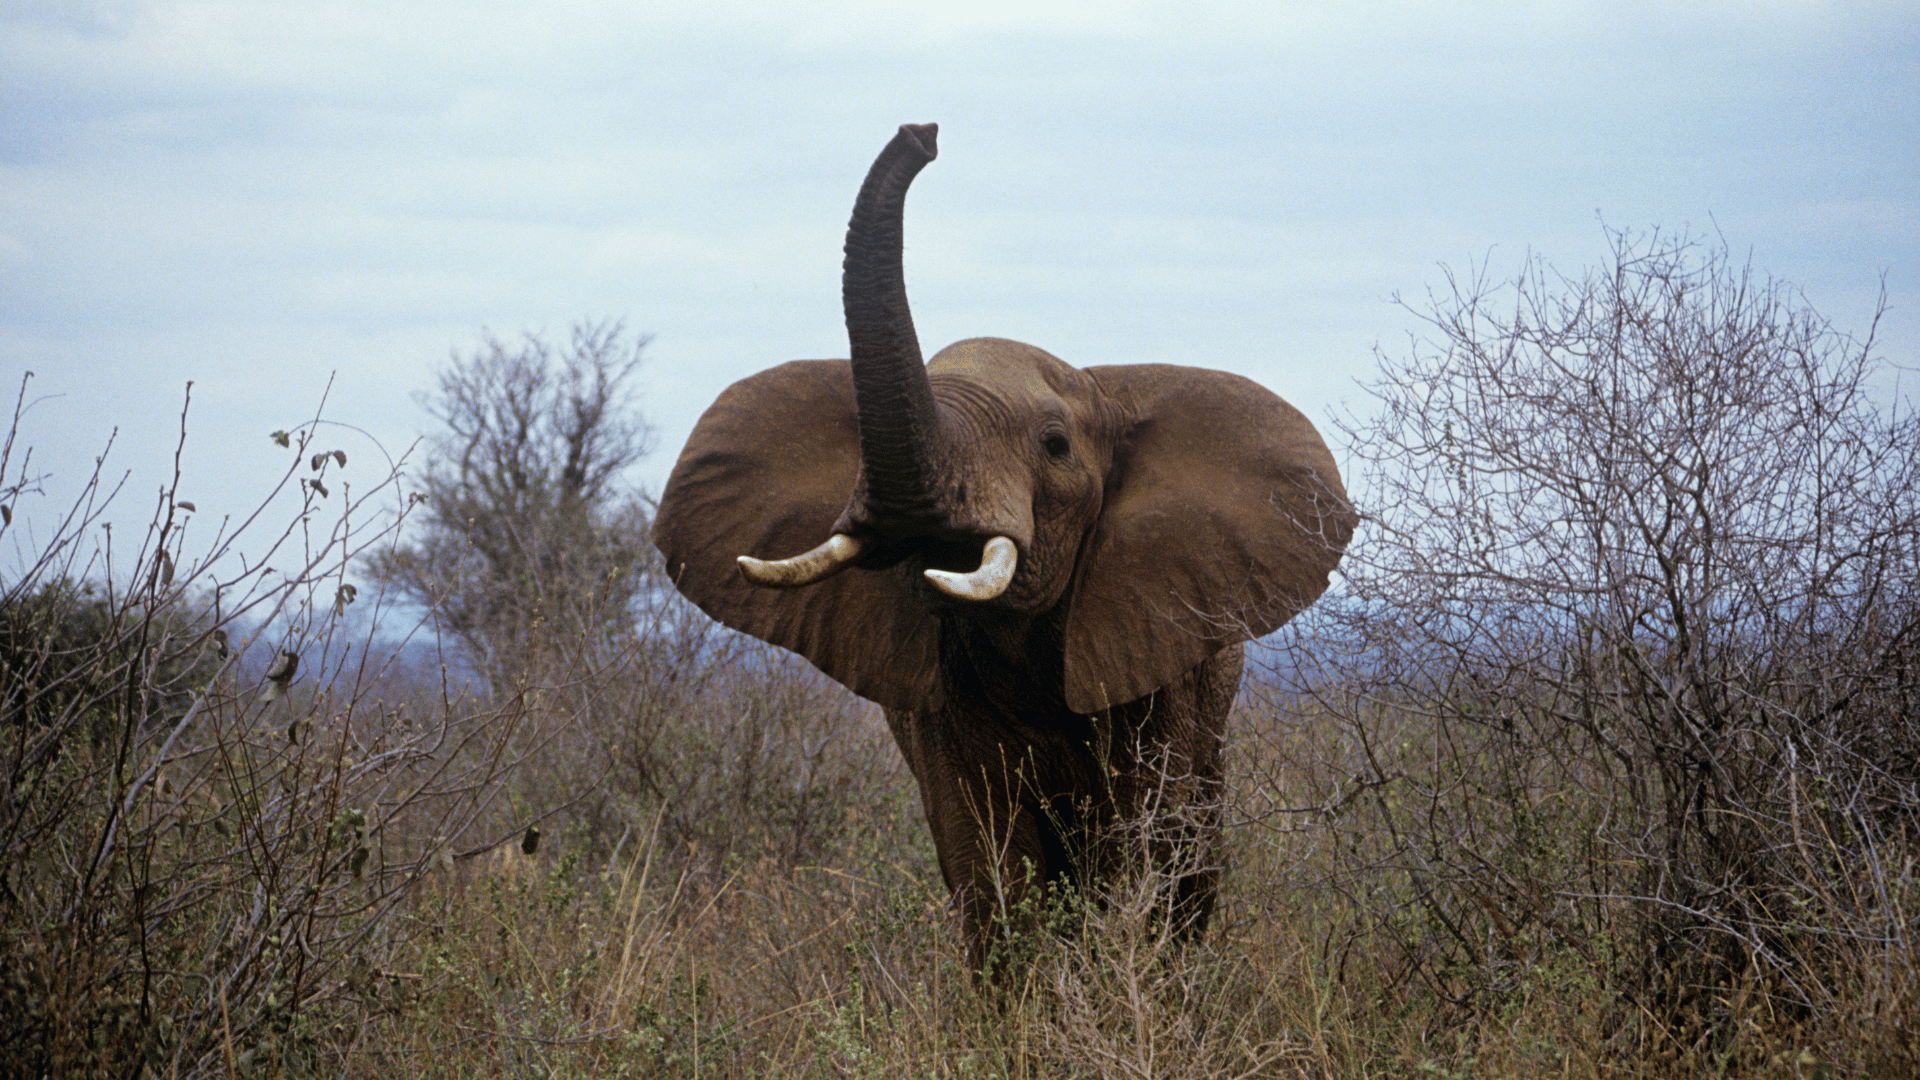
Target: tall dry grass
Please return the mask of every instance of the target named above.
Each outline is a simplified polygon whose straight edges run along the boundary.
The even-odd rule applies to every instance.
[[[1167,883],[1148,872],[1018,919],[1016,978],[983,989],[967,969],[912,783],[876,714],[798,663],[742,643],[669,601],[644,611],[631,636],[552,641],[508,686],[477,689],[432,648],[385,646],[352,589],[354,560],[393,525],[364,494],[348,507],[323,427],[288,433],[288,522],[263,538],[278,572],[226,568],[244,533],[197,534],[180,484],[157,504],[152,533],[125,564],[88,560],[99,501],[86,502],[0,582],[0,1073],[35,1076],[292,1076],[1609,1077],[1913,1076],[1920,1028],[1915,855],[1909,807],[1859,803],[1799,758],[1744,795],[1743,841],[1769,874],[1734,936],[1643,889],[1669,802],[1605,725],[1556,724],[1518,692],[1451,699],[1457,709],[1323,685],[1318,699],[1250,686],[1232,723],[1225,850],[1230,869],[1213,928],[1197,942],[1175,944]],[[1713,953],[1731,977],[1699,977],[1699,942],[1755,940],[1767,954]],[[33,484],[0,458],[0,500],[23,518]],[[300,658],[291,679],[271,676],[285,653]]]

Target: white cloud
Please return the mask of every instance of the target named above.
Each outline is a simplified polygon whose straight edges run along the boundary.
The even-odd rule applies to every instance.
[[[896,122],[942,121],[942,159],[916,185],[909,223],[908,277],[929,347],[979,332],[1024,335],[1074,361],[1193,360],[1248,371],[1319,415],[1408,323],[1386,300],[1434,279],[1434,265],[1493,254],[1497,270],[1535,247],[1572,270],[1600,251],[1596,209],[1618,226],[1719,222],[1735,244],[1845,313],[1886,267],[1902,310],[1920,309],[1916,237],[1917,14],[1874,3],[1072,3],[411,2],[14,3],[0,19],[0,388],[31,366],[46,390],[67,378],[76,461],[90,461],[103,424],[122,423],[136,457],[169,443],[180,382],[196,377],[209,443],[249,446],[342,370],[334,411],[403,446],[418,425],[406,396],[481,328],[562,332],[575,317],[627,316],[636,331],[658,331],[648,399],[668,446],[725,382],[784,358],[837,353],[839,237],[861,172]],[[1882,337],[1911,344],[1920,324],[1907,315]]]

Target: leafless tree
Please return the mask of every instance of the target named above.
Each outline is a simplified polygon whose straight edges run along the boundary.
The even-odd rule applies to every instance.
[[[1352,776],[1383,791],[1363,863],[1405,871],[1411,900],[1388,919],[1418,974],[1471,1011],[1549,952],[1575,949],[1636,1005],[1632,1017],[1691,1015],[1707,1026],[1728,985],[1751,976],[1794,1009],[1817,1009],[1837,955],[1873,941],[1903,957],[1911,985],[1916,928],[1877,892],[1913,853],[1920,765],[1920,423],[1873,340],[1839,332],[1795,290],[1731,261],[1723,245],[1657,233],[1610,233],[1613,265],[1575,279],[1532,259],[1513,281],[1455,275],[1415,313],[1427,324],[1404,358],[1382,355],[1377,412],[1348,424],[1360,500],[1372,513],[1346,560],[1344,586],[1302,624],[1300,670],[1324,690],[1319,702],[1355,735]]]
[[[454,355],[435,392],[421,396],[422,405],[445,427],[434,443],[416,498],[425,498],[409,541],[382,552],[369,565],[373,577],[407,599],[431,609],[442,628],[455,636],[497,689],[505,687],[545,643],[564,640],[570,649],[586,638],[619,631],[631,623],[632,606],[645,598],[655,557],[649,540],[650,514],[645,494],[623,486],[626,470],[651,450],[651,430],[635,407],[631,382],[648,338],[626,338],[619,323],[576,324],[564,351],[531,333],[513,347],[489,336],[472,356]]]

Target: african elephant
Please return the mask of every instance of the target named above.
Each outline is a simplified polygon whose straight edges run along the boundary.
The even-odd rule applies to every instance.
[[[904,126],[874,162],[856,201],[845,247],[843,299],[852,360],[791,361],[735,383],[704,413],[677,462],[658,508],[654,536],[678,589],[724,624],[795,651],[854,692],[879,703],[918,784],[945,880],[954,894],[976,970],[987,962],[997,913],[1038,886],[1119,872],[1146,850],[1175,863],[1181,916],[1201,928],[1214,902],[1224,726],[1242,674],[1242,642],[1277,628],[1321,595],[1356,523],[1330,453],[1308,418],[1257,384],[1227,372],[1158,364],[1075,368],[1034,346],[997,338],[964,339],[922,362],[902,278],[902,218],[906,188],[935,153],[936,125]]]

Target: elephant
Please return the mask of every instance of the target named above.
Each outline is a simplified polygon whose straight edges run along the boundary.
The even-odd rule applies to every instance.
[[[975,972],[986,968],[1011,911],[1059,886],[1082,887],[1152,860],[1173,867],[1170,904],[1188,934],[1204,930],[1218,892],[1224,734],[1243,670],[1243,643],[1277,628],[1322,595],[1357,522],[1330,451],[1308,418],[1257,383],[1227,372],[1154,363],[1076,368],[1034,346],[989,336],[959,341],[923,363],[903,283],[904,193],[936,151],[937,125],[903,125],[872,165],[857,198],[844,245],[843,302],[851,359],[790,361],[732,384],[698,420],[659,500],[653,536],[676,588],[723,624],[796,652],[856,694],[878,703],[914,777]]]

